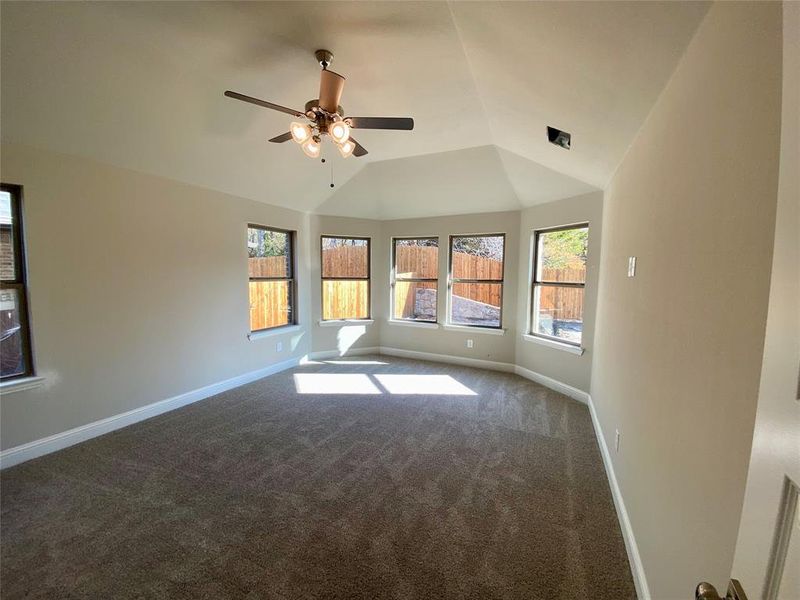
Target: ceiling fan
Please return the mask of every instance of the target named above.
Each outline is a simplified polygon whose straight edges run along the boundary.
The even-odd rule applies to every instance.
[[[320,157],[322,136],[329,135],[344,158],[353,155],[359,157],[367,154],[367,150],[349,135],[351,129],[413,130],[414,122],[412,118],[402,117],[345,117],[340,101],[345,81],[344,77],[328,69],[334,55],[328,50],[317,50],[314,55],[322,67],[320,83],[319,98],[308,101],[303,112],[228,90],[224,92],[225,96],[288,114],[298,118],[306,118],[308,122],[295,121],[290,124],[290,131],[268,140],[274,143],[282,143],[292,139],[300,145],[307,156],[315,158]]]

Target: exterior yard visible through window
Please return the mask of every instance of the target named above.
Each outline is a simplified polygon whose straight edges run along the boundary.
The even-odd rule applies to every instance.
[[[533,281],[532,321],[531,334],[578,346],[582,344],[583,318],[588,242],[588,224],[572,226],[535,232],[535,249]]]
[[[483,234],[466,236],[450,236],[450,264],[451,274],[449,322],[454,325],[472,326],[499,329],[502,323],[502,298],[503,290],[505,234]]]

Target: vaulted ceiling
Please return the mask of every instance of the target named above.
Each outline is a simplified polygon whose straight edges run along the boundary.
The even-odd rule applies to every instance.
[[[702,2],[129,2],[60,3],[6,2],[2,3],[1,139],[83,156],[260,201],[313,212],[385,219],[511,209],[559,199],[604,187],[663,88],[709,5]],[[222,97],[226,88],[299,109],[317,95],[319,70],[312,51],[326,47],[335,53],[332,69],[348,77],[342,101],[346,115],[414,116],[414,132],[358,131],[358,140],[371,152],[365,157],[343,159],[329,150],[326,165],[306,157],[294,143],[270,144],[265,140],[287,130],[292,117]],[[572,149],[567,151],[546,142],[547,124],[572,132]]]

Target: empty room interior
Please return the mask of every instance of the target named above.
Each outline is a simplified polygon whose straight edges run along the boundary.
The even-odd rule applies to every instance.
[[[0,599],[383,599],[800,600],[800,1],[617,1],[43,2],[2,0],[0,9]]]

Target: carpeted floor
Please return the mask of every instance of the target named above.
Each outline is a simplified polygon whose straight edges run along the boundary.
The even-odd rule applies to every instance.
[[[0,592],[3,598],[249,598],[430,598],[623,599],[636,597],[623,542],[587,407],[516,375],[374,355],[299,367],[2,472]]]

